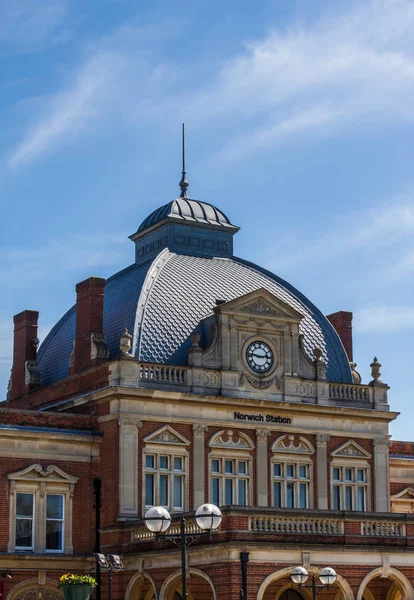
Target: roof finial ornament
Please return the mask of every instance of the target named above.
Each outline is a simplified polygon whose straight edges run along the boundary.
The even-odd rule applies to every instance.
[[[181,188],[181,192],[180,197],[183,198],[188,198],[187,190],[189,186],[186,176],[185,163],[185,127],[183,122],[182,127],[182,177],[179,186]]]

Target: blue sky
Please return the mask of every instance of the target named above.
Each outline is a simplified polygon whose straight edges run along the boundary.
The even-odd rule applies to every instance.
[[[340,310],[354,311],[354,355],[365,384],[371,379],[369,365],[375,354],[383,364],[382,379],[390,385],[390,406],[403,414],[391,430],[398,439],[412,439],[412,342],[414,330],[414,207],[413,203],[414,63],[414,1],[404,0],[319,1],[309,0],[264,0],[260,2],[203,0],[178,2],[133,0],[0,0],[0,192],[2,201],[0,274],[3,284],[0,305],[0,387],[4,396],[10,368],[12,345],[12,315],[27,308],[40,310],[40,339],[74,302],[74,284],[91,275],[107,277],[133,261],[133,244],[127,239],[149,212],[177,196],[180,173],[180,126],[185,120],[187,133],[187,166],[191,197],[210,202],[221,208],[241,230],[235,238],[236,254],[269,268],[295,285],[327,314]]]

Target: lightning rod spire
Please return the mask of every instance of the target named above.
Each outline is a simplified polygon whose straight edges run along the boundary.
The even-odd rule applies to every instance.
[[[181,191],[180,198],[188,198],[187,190],[189,186],[188,181],[186,177],[185,162],[185,127],[183,122],[182,127],[182,176],[181,180],[179,184]]]

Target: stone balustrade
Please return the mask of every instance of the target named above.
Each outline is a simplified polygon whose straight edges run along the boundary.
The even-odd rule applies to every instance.
[[[158,364],[144,363],[139,363],[139,382],[162,383],[175,385],[187,385],[187,367],[167,366]]]
[[[249,530],[254,531],[284,534],[314,534],[339,535],[343,534],[343,522],[337,519],[313,518],[300,517],[294,518],[281,516],[273,517],[266,517],[259,516],[250,518]]]
[[[333,383],[329,383],[329,398],[332,400],[363,402],[367,403],[371,402],[370,395],[370,389],[368,386],[360,385],[356,385]]]
[[[405,537],[406,534],[405,525],[404,523],[388,521],[381,521],[372,520],[361,522],[361,535],[368,536],[391,537]]]

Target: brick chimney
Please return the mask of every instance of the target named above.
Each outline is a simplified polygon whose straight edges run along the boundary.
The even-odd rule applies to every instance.
[[[13,320],[14,324],[14,336],[13,363],[9,390],[7,396],[8,400],[17,398],[37,388],[40,382],[40,378],[37,368],[37,349],[39,341],[37,337],[38,329],[38,319],[39,315],[38,311],[26,310],[14,316]]]
[[[76,285],[76,335],[74,349],[71,359],[71,374],[78,373],[98,365],[107,360],[109,352],[104,340],[103,333],[103,318],[104,296],[105,279],[96,277],[91,277]]]
[[[338,334],[341,340],[347,354],[349,361],[352,362],[353,360],[352,327],[352,320],[353,316],[352,312],[340,311],[326,316],[327,318],[333,326]]]

